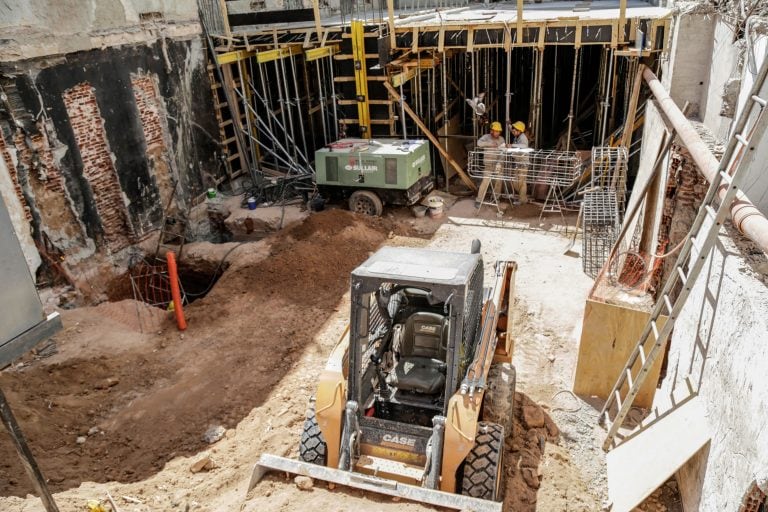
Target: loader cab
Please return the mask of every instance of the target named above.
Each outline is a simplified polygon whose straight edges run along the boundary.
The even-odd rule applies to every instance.
[[[388,456],[398,451],[403,461],[414,464],[423,464],[435,416],[445,416],[448,401],[456,391],[474,356],[483,297],[483,264],[479,254],[438,252],[407,248],[382,248],[352,273],[350,337],[347,374],[347,401],[357,403],[356,418],[361,434],[360,444],[362,452],[379,453],[382,448],[389,449]]]

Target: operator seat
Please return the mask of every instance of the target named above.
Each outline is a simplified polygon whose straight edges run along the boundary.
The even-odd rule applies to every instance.
[[[404,325],[402,337],[396,350],[399,354],[398,362],[393,370],[387,377],[387,383],[403,391],[409,391],[424,394],[435,394],[441,391],[445,385],[445,375],[447,366],[445,362],[448,331],[448,322],[445,316],[430,312],[417,312],[408,317]]]

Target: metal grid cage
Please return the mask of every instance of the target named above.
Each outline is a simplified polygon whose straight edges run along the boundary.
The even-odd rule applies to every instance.
[[[598,275],[609,255],[618,235],[620,228],[617,199],[615,191],[610,189],[595,189],[584,193],[583,216],[582,261],[583,271],[588,275],[594,278]]]
[[[590,183],[590,187],[608,188],[615,191],[617,201],[618,211],[623,213],[624,209],[627,189],[628,155],[627,148],[622,146],[616,147],[602,146],[592,147],[592,170]]]
[[[528,184],[540,184],[554,186],[568,186],[574,183],[580,176],[582,169],[582,162],[577,153],[572,151],[538,150],[509,148],[509,149],[487,149],[470,150],[468,161],[468,172],[470,176],[477,178],[489,178],[507,181],[517,181],[524,178]]]

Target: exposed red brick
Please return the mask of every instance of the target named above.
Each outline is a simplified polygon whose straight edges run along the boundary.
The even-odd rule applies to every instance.
[[[739,512],[758,512],[765,509],[763,507],[768,504],[768,500],[765,493],[753,482],[743,499]]]
[[[139,111],[147,148],[149,149],[154,146],[159,146],[164,147],[163,132],[162,123],[159,111],[160,105],[154,82],[150,76],[146,75],[137,75],[132,80],[132,85],[137,107]]]
[[[23,194],[23,190],[19,181],[16,167],[10,153],[10,149],[7,145],[1,133],[0,134],[0,153],[8,169],[14,188],[16,194],[25,211],[25,216],[28,222],[32,220],[32,215],[31,210]]]
[[[128,217],[119,180],[106,140],[103,122],[96,100],[94,89],[86,82],[65,91],[63,96],[83,165],[83,172],[93,191],[95,206],[100,218],[107,245],[112,252],[126,247],[132,243],[133,233]]]

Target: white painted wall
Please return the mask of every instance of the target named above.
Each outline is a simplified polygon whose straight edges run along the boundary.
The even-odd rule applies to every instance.
[[[156,40],[161,32],[167,37],[186,37],[200,33],[196,0],[0,0],[0,33],[4,35],[0,40],[0,61],[11,61],[60,54],[124,44],[143,43]],[[161,13],[165,22],[141,22],[141,13]]]
[[[22,27],[49,29],[57,33],[78,33],[124,27],[137,24],[141,13],[150,12],[160,12],[168,21],[183,21],[194,20],[198,17],[196,0],[3,0],[0,4],[0,29]]]
[[[715,25],[713,14],[686,14],[674,18],[668,68],[662,79],[663,83],[678,106],[682,108],[687,100],[690,104],[689,116],[695,117],[702,111],[706,96],[708,75],[710,67],[714,36]]]
[[[723,102],[723,95],[726,82],[731,78],[738,78],[740,74],[739,58],[744,46],[734,43],[734,34],[731,28],[718,17],[715,26],[711,60],[705,85],[705,94],[700,113],[700,118],[711,131],[714,136],[722,140],[727,138],[732,119],[720,115]]]
[[[750,37],[750,43],[746,45],[745,52],[749,50],[750,54],[744,58],[744,64],[741,75],[741,89],[738,104],[738,114],[742,111],[747,101],[750,92],[753,86],[755,77],[761,65],[768,56],[768,35],[752,31]],[[765,168],[754,168],[747,176],[745,180],[746,184],[743,188],[746,194],[754,204],[764,215],[768,215],[768,173]],[[768,162],[768,140],[763,140],[756,150],[765,156],[759,161]],[[768,99],[768,88],[767,86],[760,95]]]
[[[768,419],[768,298],[768,264],[764,255],[745,257],[730,237],[723,233],[720,237],[720,246],[715,249],[677,321],[670,345],[667,376],[656,396],[656,403],[664,403],[673,389],[685,390],[684,378],[689,375],[706,407],[708,420],[713,434],[711,444],[680,470],[677,477],[685,511],[737,511],[742,498],[753,480],[768,469],[768,430],[765,426]]]
[[[672,392],[686,390],[685,379],[688,375],[705,403],[712,441],[678,472],[677,477],[685,511],[737,511],[745,492],[755,479],[763,480],[768,467],[768,377],[768,258],[733,230],[723,233],[677,322],[670,343],[667,372],[654,403],[663,411]],[[722,140],[728,139],[733,119],[720,116],[725,82],[731,79],[741,79],[740,104],[744,104],[753,81],[755,71],[766,54],[766,37],[753,34],[754,66],[742,66],[745,44],[734,44],[732,30],[716,16],[683,15],[676,27],[666,83],[679,107],[686,101],[699,101],[699,117],[715,136]],[[768,174],[761,165],[747,176],[746,193],[764,212],[768,212]],[[648,140],[643,141],[644,162],[652,160],[653,151],[662,135],[659,131],[648,131]],[[757,160],[768,161],[768,140],[762,140],[756,150],[766,156]],[[655,110],[650,108],[648,122],[654,123]]]

